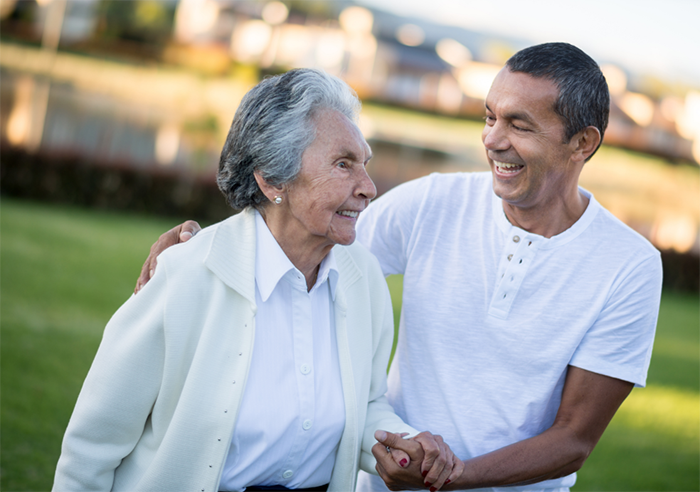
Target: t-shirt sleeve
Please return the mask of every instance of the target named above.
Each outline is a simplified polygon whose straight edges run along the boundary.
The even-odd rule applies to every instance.
[[[596,321],[589,329],[573,355],[570,365],[601,374],[634,383],[638,387],[645,386],[650,361],[658,315],[661,292],[662,274],[660,255],[656,252],[636,265],[615,287]]]
[[[406,267],[411,238],[420,206],[429,185],[429,176],[408,182],[394,188],[383,195],[369,206],[360,216],[357,226],[357,240],[366,247],[377,257],[384,275],[403,274]]]

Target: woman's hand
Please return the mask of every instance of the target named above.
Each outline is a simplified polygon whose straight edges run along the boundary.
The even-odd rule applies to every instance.
[[[135,288],[133,293],[138,293],[154,274],[157,263],[157,256],[167,248],[174,245],[188,240],[202,229],[197,222],[189,220],[173,228],[160,236],[156,243],[151,246],[150,253],[143,266]]]
[[[403,468],[409,465],[411,460],[410,456],[404,451],[396,448],[391,448],[387,447],[387,452],[390,453],[394,461],[398,465]],[[409,433],[401,433],[397,434],[400,438],[404,438]]]
[[[375,437],[379,442],[371,449],[377,460],[377,471],[390,490],[415,490],[428,488],[433,492],[440,489],[443,485],[448,484],[461,475],[464,469],[464,463],[457,458],[440,436],[435,436],[428,432],[424,432],[413,438],[407,440],[396,434],[377,430]],[[403,450],[409,457],[410,461],[405,467],[398,466],[394,459],[389,458],[388,448]]]

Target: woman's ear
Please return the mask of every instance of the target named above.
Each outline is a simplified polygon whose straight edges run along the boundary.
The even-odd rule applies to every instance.
[[[260,189],[270,202],[277,204],[281,203],[281,199],[284,193],[284,186],[274,186],[268,183],[261,175],[258,171],[254,171],[254,177]]]

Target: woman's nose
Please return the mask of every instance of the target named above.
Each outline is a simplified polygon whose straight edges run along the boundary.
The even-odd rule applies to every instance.
[[[371,200],[376,197],[377,192],[376,187],[374,183],[367,172],[366,167],[362,166],[360,173],[358,185],[356,189],[357,191],[357,195]]]

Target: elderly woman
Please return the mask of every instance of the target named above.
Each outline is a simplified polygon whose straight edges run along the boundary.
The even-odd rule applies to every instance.
[[[154,278],[119,309],[110,321],[67,428],[54,482],[54,491],[98,490],[231,491],[243,490],[298,489],[349,491],[354,489],[358,467],[373,470],[373,433],[380,428],[414,435],[418,432],[400,421],[385,399],[385,374],[393,336],[392,310],[386,284],[374,257],[354,242],[356,219],[377,192],[364,167],[372,154],[355,123],[360,103],[344,82],[315,70],[297,70],[262,81],[245,96],[235,117],[221,155],[218,184],[231,206],[243,212],[200,232],[195,238],[162,254]],[[426,449],[423,469],[438,478],[433,486],[440,486],[451,475],[453,455],[438,436],[423,433],[415,440]],[[409,466],[406,454],[393,456],[403,466]]]

